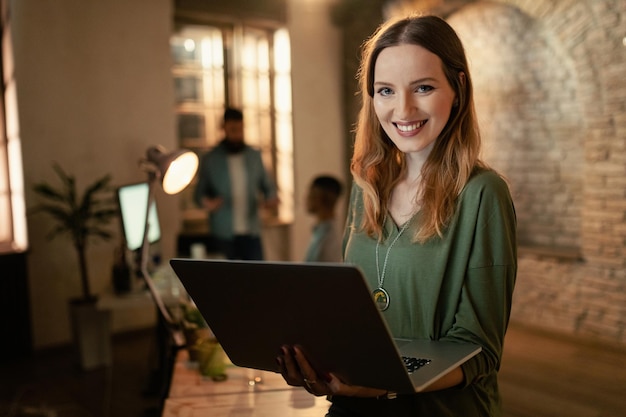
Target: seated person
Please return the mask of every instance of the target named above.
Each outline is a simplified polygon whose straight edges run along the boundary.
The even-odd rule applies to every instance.
[[[310,186],[306,201],[307,212],[316,217],[316,222],[314,226],[305,258],[306,262],[342,262],[340,229],[336,227],[335,220],[335,207],[342,190],[342,185],[339,180],[331,176],[322,175],[315,178],[312,182]]]

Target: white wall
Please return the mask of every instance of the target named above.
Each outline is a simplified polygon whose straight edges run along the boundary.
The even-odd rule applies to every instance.
[[[145,180],[137,162],[150,144],[161,144],[171,149],[175,143],[172,84],[170,70],[169,40],[172,14],[170,0],[58,0],[52,1],[12,0],[16,67],[27,206],[31,207],[38,201],[30,189],[33,183],[46,179],[56,181],[51,162],[56,161],[67,171],[75,175],[80,188],[107,173],[112,174],[115,185]],[[34,347],[38,348],[67,342],[70,337],[67,300],[80,294],[77,258],[69,240],[61,237],[50,242],[44,239],[52,224],[43,213],[28,217],[30,246],[28,264]],[[87,253],[93,293],[110,291],[113,248],[116,242],[95,244]],[[175,197],[162,198],[159,194],[159,206],[164,234],[162,246],[165,259],[173,254],[175,235],[179,225]],[[114,329],[127,329],[154,322],[154,310],[131,309],[114,316]],[[111,228],[118,232],[116,223]]]
[[[313,222],[311,216],[306,213],[304,199],[311,180],[318,174],[331,174],[336,176],[346,184],[345,173],[348,158],[345,154],[345,138],[342,106],[341,61],[342,54],[340,32],[330,21],[328,9],[334,0],[289,0],[288,21],[291,39],[294,122],[295,221],[291,231],[291,260],[303,260]],[[338,216],[342,222],[345,216],[342,211]],[[337,207],[344,207],[341,201]]]

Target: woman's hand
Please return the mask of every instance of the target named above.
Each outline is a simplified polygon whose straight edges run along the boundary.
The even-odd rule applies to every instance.
[[[289,386],[302,386],[310,393],[316,396],[335,395],[363,397],[375,397],[387,394],[387,391],[380,389],[347,385],[342,382],[333,374],[318,375],[312,367],[299,346],[281,346],[281,354],[276,358],[280,366],[281,374]]]

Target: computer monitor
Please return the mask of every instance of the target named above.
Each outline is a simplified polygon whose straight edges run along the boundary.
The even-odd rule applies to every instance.
[[[120,213],[122,228],[128,250],[134,251],[138,249],[142,246],[144,233],[145,221],[148,200],[149,186],[148,182],[140,182],[121,186],[117,188],[116,192]],[[156,204],[156,202],[152,204],[149,215],[149,224],[148,243],[154,243],[160,240],[161,233]]]

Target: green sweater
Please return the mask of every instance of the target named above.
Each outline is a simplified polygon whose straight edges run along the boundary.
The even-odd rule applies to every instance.
[[[463,386],[431,393],[416,394],[411,402],[409,415],[434,417],[447,416],[500,416],[501,404],[497,383],[497,374],[500,364],[505,333],[508,323],[517,267],[516,244],[516,216],[507,184],[493,171],[483,171],[472,177],[459,197],[456,212],[442,238],[432,238],[424,244],[413,243],[411,239],[419,218],[419,213],[395,243],[389,253],[383,286],[389,295],[390,305],[383,314],[394,337],[470,342],[482,345],[482,352],[462,366],[466,378]],[[344,247],[345,261],[359,266],[364,272],[372,290],[378,287],[376,260],[376,240],[367,236],[359,227],[363,211],[362,192],[356,185],[352,191]],[[385,237],[379,248],[379,267],[382,273],[385,254],[400,230],[388,215],[384,229]]]

